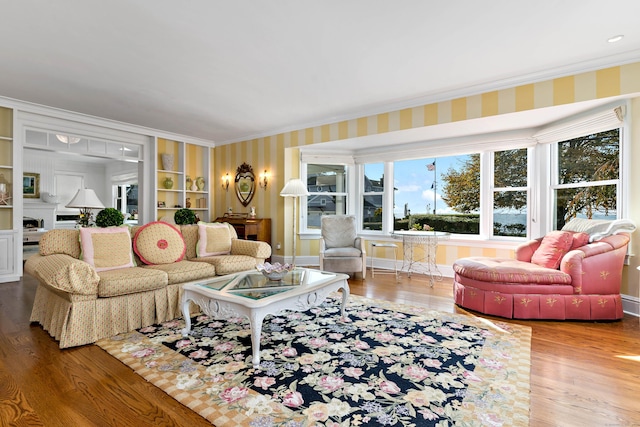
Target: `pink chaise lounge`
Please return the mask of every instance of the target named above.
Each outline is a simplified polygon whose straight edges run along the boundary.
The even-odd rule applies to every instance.
[[[627,220],[605,221],[574,219],[565,225],[562,230],[548,233],[545,237],[527,242],[516,249],[516,259],[502,258],[472,257],[457,260],[454,264],[454,300],[457,305],[479,312],[508,318],[537,319],[615,320],[623,317],[620,289],[623,266],[631,233],[636,227]]]

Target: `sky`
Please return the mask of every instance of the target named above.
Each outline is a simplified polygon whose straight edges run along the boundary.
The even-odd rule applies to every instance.
[[[434,192],[436,201],[436,213],[441,214],[453,212],[441,198],[442,190],[444,183],[440,175],[447,172],[449,168],[459,169],[463,161],[469,156],[451,156],[453,157],[427,158],[394,162],[394,187],[396,188],[394,213],[396,217],[404,217],[405,203],[412,214],[432,213],[434,205]],[[369,178],[377,180],[382,176],[384,164],[366,164],[365,173]],[[435,162],[435,170],[430,172],[426,166]],[[435,193],[432,186],[436,178]]]

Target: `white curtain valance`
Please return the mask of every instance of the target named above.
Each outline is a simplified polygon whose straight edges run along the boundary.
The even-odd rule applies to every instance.
[[[540,143],[545,144],[569,140],[579,137],[620,127],[623,125],[624,111],[623,106],[616,106],[580,117],[565,121],[557,122],[540,130],[532,136]]]

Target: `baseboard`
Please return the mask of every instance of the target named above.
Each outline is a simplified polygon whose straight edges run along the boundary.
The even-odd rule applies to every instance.
[[[640,299],[636,297],[622,294],[622,299],[623,311],[627,314],[637,317],[640,317]]]

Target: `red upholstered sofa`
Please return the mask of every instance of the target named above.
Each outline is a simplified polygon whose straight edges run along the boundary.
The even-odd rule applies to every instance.
[[[516,259],[502,258],[472,257],[457,260],[454,264],[454,301],[459,306],[487,314],[509,318],[532,319],[548,319],[615,320],[623,317],[620,289],[623,265],[630,237],[629,233],[636,227],[627,221],[612,227],[612,221],[600,222],[594,231],[596,220],[589,224],[582,220],[572,220],[560,231],[551,232],[544,237],[525,243],[516,249]]]

